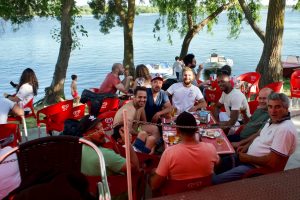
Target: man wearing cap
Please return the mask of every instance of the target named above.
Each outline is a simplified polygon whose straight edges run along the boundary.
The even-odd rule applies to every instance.
[[[219,157],[214,146],[212,144],[199,141],[195,135],[197,130],[198,130],[196,121],[193,115],[187,112],[183,112],[177,117],[176,122],[176,126],[193,126],[189,128],[182,128],[176,127],[176,131],[177,135],[181,138],[181,142],[179,144],[168,147],[163,153],[158,166],[151,178],[150,181],[151,188],[154,190],[160,188],[166,180],[184,180],[205,177],[212,175],[214,172],[214,167],[219,161]]]
[[[133,77],[131,76],[124,77],[126,81],[122,81],[122,83],[119,77],[119,76],[124,74],[124,68],[122,64],[120,63],[114,63],[112,67],[112,72],[111,72],[107,75],[105,79],[102,83],[99,89],[99,92],[97,92],[102,94],[105,93],[115,94],[117,91],[118,90],[126,94],[128,90],[130,85],[130,81],[131,81]]]
[[[182,72],[183,78],[183,82],[173,84],[173,85],[168,88],[167,92],[169,96],[172,96],[172,100],[173,106],[177,108],[177,113],[180,113],[184,111],[188,111],[191,112],[196,111],[201,108],[206,108],[207,105],[201,92],[199,88],[192,84],[192,82],[194,79],[194,74],[191,68],[187,67],[185,67]]]
[[[163,79],[161,75],[157,73],[152,77],[151,82],[151,88],[147,88],[147,99],[146,103],[145,108],[146,117],[148,122],[152,122],[154,123],[158,122],[159,118],[162,116],[171,112],[172,108],[170,101],[167,94],[166,95],[165,91],[161,90],[163,83]]]

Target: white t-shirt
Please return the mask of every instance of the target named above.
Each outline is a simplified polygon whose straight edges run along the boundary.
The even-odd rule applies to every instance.
[[[21,108],[25,108],[23,107],[34,97],[33,90],[33,86],[28,83],[26,83],[22,85],[19,90],[17,94],[16,95],[20,100],[19,105]]]
[[[16,154],[12,154],[3,161],[0,165],[0,199],[3,199],[10,192],[16,188],[20,185],[21,181],[18,163]],[[11,148],[13,147],[8,146],[0,150],[0,156],[3,155],[13,149]]]
[[[178,83],[176,83],[170,86],[167,91],[171,96],[172,94],[172,103],[177,109],[177,114],[178,114],[184,111],[187,111],[194,106],[195,101],[197,100],[203,99],[203,96],[199,88],[193,85],[192,85],[189,87],[184,87],[182,82]]]
[[[297,131],[292,121],[290,120],[286,120],[278,124],[271,124],[271,126],[268,122],[261,131],[259,136],[255,139],[249,147],[247,154],[255,156],[263,156],[269,154],[271,150],[285,156],[289,156],[295,151],[297,144],[297,138],[298,136]]]
[[[10,110],[14,107],[15,104],[16,103],[6,98],[0,98],[0,124],[6,124],[7,122],[8,114]]]
[[[179,61],[175,61],[173,65],[173,68],[175,72],[177,72],[181,73],[182,69],[182,65],[184,65]]]
[[[230,114],[231,110],[240,110],[240,108],[246,108],[246,113],[249,118],[251,116],[249,106],[247,100],[245,96],[240,90],[234,89],[228,94],[227,94],[224,92],[222,92],[222,94],[219,100],[220,103],[224,105],[227,116],[230,117]],[[239,119],[242,119],[242,116],[240,116]]]

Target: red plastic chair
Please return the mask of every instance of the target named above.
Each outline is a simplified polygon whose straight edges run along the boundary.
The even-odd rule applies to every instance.
[[[31,110],[30,113],[25,115],[25,118],[33,117],[36,118],[36,116],[33,105],[33,100],[34,100],[33,98],[22,108],[26,109],[24,108],[29,108]],[[19,121],[17,122],[22,123],[22,121],[21,117],[8,117],[8,121]]]
[[[107,111],[111,111],[116,110],[114,111],[118,110],[120,101],[119,98],[106,98],[104,99],[103,100],[102,105],[100,109],[99,114],[103,113]],[[87,105],[89,109],[89,113],[91,114],[91,102],[89,101],[88,100]]]
[[[296,97],[296,98],[300,98],[300,70],[296,70],[296,71],[292,73],[290,81],[290,86],[291,98]]]
[[[254,113],[257,108],[259,103],[257,103],[259,102],[255,100],[253,101],[248,102],[249,107],[250,111],[251,116],[253,113]]]
[[[21,135],[20,133],[18,124],[0,124],[0,144],[1,148],[5,147],[6,146],[16,147],[21,141]]]
[[[154,191],[154,195],[156,196],[167,195],[194,190],[198,190],[204,188],[204,187],[212,185],[212,177],[211,175],[209,176],[199,178],[184,180],[167,180],[162,187],[160,187],[158,191]]]
[[[117,111],[109,111],[99,114],[97,118],[101,119],[102,121],[101,120],[103,128],[105,131],[109,131],[112,130],[113,126],[113,123],[114,117]]]
[[[283,85],[284,82],[280,81],[281,82],[274,82],[266,85],[262,88],[260,90],[264,88],[269,88],[273,90],[273,91],[277,93],[281,92]]]
[[[72,111],[72,115],[73,117],[71,118],[78,120],[82,118],[85,114],[85,104],[80,105],[75,107],[73,107]]]
[[[63,131],[64,127],[64,121],[69,118],[72,118],[73,100],[67,100],[49,106],[42,109],[37,112],[37,125],[39,129],[39,135],[40,137],[41,129],[40,131],[40,126],[42,123],[46,125],[46,133],[51,135],[52,130],[53,131]],[[46,115],[42,118],[41,119],[41,114]]]
[[[242,91],[248,99],[253,94],[258,94],[259,90],[258,84],[261,76],[259,73],[255,72],[249,72],[247,73],[242,74],[237,77],[237,81],[246,82],[248,83],[248,87],[244,90]],[[255,92],[250,91],[252,90],[255,90]]]

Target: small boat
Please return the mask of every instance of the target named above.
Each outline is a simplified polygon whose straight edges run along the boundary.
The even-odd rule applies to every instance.
[[[216,54],[217,53],[212,53],[210,57],[210,58],[207,59],[204,63],[204,69],[208,70],[212,70],[215,71],[215,70],[220,68],[225,65],[229,65],[231,68],[233,65],[233,60],[231,59],[226,58],[223,56]]]
[[[146,64],[146,66],[149,70],[150,74],[153,75],[157,73],[161,74],[162,75],[164,79],[166,79],[170,77],[171,77],[175,76],[173,74],[173,67],[167,63],[165,62],[160,62],[162,63],[154,64]]]
[[[282,62],[283,72],[283,77],[288,78],[290,78],[291,74],[296,70],[300,69],[300,56],[290,55],[288,55],[284,60],[286,61],[280,61]]]

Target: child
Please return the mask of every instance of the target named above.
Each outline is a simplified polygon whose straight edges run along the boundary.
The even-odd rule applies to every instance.
[[[78,95],[77,86],[77,75],[72,75],[71,78],[72,78],[71,89],[71,94],[75,101],[76,105],[79,104],[80,96]]]

